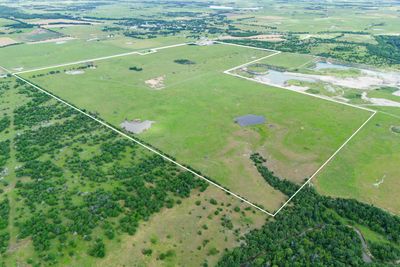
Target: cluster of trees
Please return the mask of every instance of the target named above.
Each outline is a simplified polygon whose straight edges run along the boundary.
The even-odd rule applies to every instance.
[[[123,233],[134,234],[142,221],[164,208],[170,208],[181,203],[181,199],[189,196],[193,189],[205,190],[208,184],[159,156],[147,152],[142,148],[111,131],[85,116],[64,105],[59,104],[49,97],[26,85],[18,83],[16,87],[18,93],[29,101],[22,101],[19,107],[15,108],[12,115],[19,133],[14,139],[16,157],[20,165],[16,170],[17,182],[15,188],[18,195],[17,201],[23,203],[23,209],[18,209],[13,223],[19,230],[18,239],[30,238],[41,262],[55,263],[69,251],[73,251],[78,242],[86,242],[87,254],[96,257],[104,257],[106,250],[105,240],[112,239]],[[4,150],[9,149],[9,140],[4,147],[0,144],[0,156],[5,155]]]
[[[117,25],[125,27],[126,29],[123,34],[126,36],[139,39],[154,38],[157,36],[164,36],[175,35],[184,32],[193,36],[198,37],[202,36],[206,33],[213,34],[223,34],[225,31],[224,27],[227,23],[226,15],[220,14],[216,14],[210,13],[201,18],[195,18],[180,20],[171,20],[134,18],[126,19],[118,22]],[[121,29],[117,28],[115,29],[119,31]],[[129,29],[134,28],[134,31]]]
[[[267,222],[261,229],[253,231],[246,235],[241,246],[225,253],[218,265],[223,266],[323,266],[356,266],[368,264],[368,250],[373,254],[370,258],[375,266],[385,266],[393,264],[400,258],[399,248],[400,220],[397,216],[391,215],[378,208],[352,200],[342,199],[335,199],[319,195],[312,187],[305,187],[292,200],[291,204],[276,215],[275,220]],[[265,167],[265,160],[259,154],[255,154],[250,157],[260,173],[270,185],[279,190],[288,196],[292,196],[299,186],[288,181],[280,179]],[[386,242],[379,243],[367,241],[367,248],[363,247],[360,238],[354,229],[358,224],[366,226],[371,230],[387,238]]]
[[[185,65],[192,65],[196,64],[195,62],[188,59],[178,59],[174,60],[175,63]]]
[[[4,116],[1,120],[0,118],[0,133],[9,128],[11,122],[9,116],[8,117],[5,113]]]
[[[227,42],[239,44],[288,52],[302,53],[306,54],[313,53],[313,48],[327,45],[324,51],[316,54],[319,56],[329,58],[333,58],[349,62],[363,64],[367,64],[379,66],[388,65],[396,65],[400,64],[400,36],[388,36],[382,35],[374,36],[378,44],[365,43],[348,41],[339,39],[345,35],[345,33],[332,38],[321,38],[313,37],[306,39],[299,39],[294,33],[290,33],[285,36],[285,40],[280,42],[273,42],[253,40],[223,40]]]
[[[9,220],[10,206],[8,198],[5,198],[4,200],[0,202],[0,255],[5,253],[7,251],[10,237],[10,235],[7,228],[9,224]]]
[[[138,71],[138,72],[143,70],[143,68],[142,67],[132,66],[134,67],[129,67],[129,70]]]
[[[10,140],[0,141],[0,175],[3,170],[3,169],[7,162],[10,157]]]

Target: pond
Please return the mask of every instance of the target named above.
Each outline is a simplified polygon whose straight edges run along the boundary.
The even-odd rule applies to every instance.
[[[235,123],[239,124],[242,127],[262,124],[266,122],[266,120],[264,116],[260,116],[251,114],[247,114],[249,115],[246,115],[238,117],[235,118]]]
[[[270,84],[280,86],[282,87],[287,86],[287,82],[291,80],[294,80],[308,82],[316,82],[316,79],[311,78],[301,77],[302,76],[297,74],[286,72],[282,72],[274,70],[269,70],[267,74],[257,77],[260,79],[264,82],[266,82]]]

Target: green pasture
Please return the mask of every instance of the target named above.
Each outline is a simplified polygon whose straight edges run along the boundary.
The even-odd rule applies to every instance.
[[[68,75],[63,72],[74,67],[57,68],[61,73],[38,77],[39,72],[23,74],[27,78],[72,103],[89,111],[98,113],[100,117],[118,127],[124,120],[141,119],[155,121],[151,129],[138,136],[158,148],[216,180],[223,185],[256,203],[261,204],[271,211],[282,205],[283,196],[267,185],[255,170],[249,159],[250,154],[255,151],[262,153],[268,158],[269,167],[282,177],[301,182],[315,171],[369,115],[367,112],[329,102],[258,84],[223,74],[224,70],[269,54],[269,52],[225,45],[215,45],[207,47],[190,46],[168,49],[145,56],[136,55],[104,61],[96,62],[96,69],[85,69],[85,73],[80,75]],[[233,122],[235,117],[248,114],[264,115],[268,122],[262,125],[242,128]],[[164,81],[164,87],[161,91],[150,88],[145,81],[161,77]],[[191,65],[183,65],[175,63],[175,59],[187,59],[196,63]],[[142,71],[129,70],[130,67],[141,67]]]
[[[258,62],[259,63],[263,63],[283,68],[292,69],[296,69],[302,67],[303,67],[308,64],[312,64],[312,61],[315,60],[315,57],[310,55],[302,54],[290,53],[284,52],[279,54],[272,57],[270,57]]]
[[[161,37],[159,38],[144,40],[140,40],[124,38],[113,38],[96,41],[98,40],[89,41],[85,39],[70,40],[64,43],[58,43],[54,42],[50,43],[26,44],[0,48],[0,65],[12,71],[22,68],[25,70],[61,64],[107,56],[134,51],[174,44],[181,42],[188,42],[185,38],[178,39],[166,38]]]
[[[391,129],[392,126],[400,126],[400,117],[396,118],[382,113],[378,113],[366,126],[335,158],[319,175],[316,180],[317,189],[322,193],[338,197],[354,198],[365,202],[370,203],[394,213],[399,214],[400,210],[400,204],[397,200],[400,187],[398,180],[400,176],[399,162],[400,158],[400,135],[395,133]]]

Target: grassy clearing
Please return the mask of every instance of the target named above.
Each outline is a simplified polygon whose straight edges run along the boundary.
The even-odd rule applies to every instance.
[[[217,45],[209,47],[189,46],[164,50],[150,55],[125,57],[96,63],[96,69],[86,69],[83,75],[67,75],[62,72],[66,69],[61,68],[59,74],[38,77],[38,73],[31,73],[24,75],[38,84],[80,107],[99,114],[103,118],[117,126],[125,120],[142,119],[156,122],[149,131],[142,133],[140,137],[165,152],[176,157],[179,161],[190,165],[241,195],[272,210],[278,208],[284,199],[282,195],[268,186],[258,174],[249,159],[250,153],[257,151],[265,155],[268,160],[269,167],[283,177],[300,182],[315,171],[368,116],[366,112],[282,90],[261,85],[222,74],[223,70],[266,55],[263,51],[230,46]],[[234,123],[234,118],[246,114],[264,115],[267,119],[267,124],[243,128]],[[161,90],[153,90],[146,85],[146,81],[160,76],[164,77],[165,88]],[[183,58],[191,60],[197,64],[187,65],[176,64],[174,60]],[[134,66],[144,69],[139,72],[134,72],[128,69]]]
[[[279,67],[291,69],[295,69],[301,67],[303,67],[309,63],[311,64],[312,60],[316,57],[312,56],[303,54],[288,53],[284,52],[275,56],[265,59],[259,62],[260,63],[265,63],[271,65],[273,65]]]
[[[315,182],[319,191],[325,194],[341,197],[354,198],[365,202],[370,203],[394,213],[399,214],[400,210],[400,204],[397,200],[399,188],[398,179],[400,175],[398,164],[400,157],[399,151],[400,149],[400,136],[392,132],[391,127],[396,125],[400,125],[400,119],[395,118],[381,113],[378,113],[366,126],[319,175]]]
[[[165,210],[153,217],[139,228],[136,235],[123,237],[120,243],[114,245],[108,257],[98,262],[96,266],[157,266],[161,265],[172,266],[200,266],[206,261],[211,267],[215,264],[225,249],[233,248],[239,244],[239,237],[247,233],[252,229],[257,228],[264,224],[267,217],[259,212],[254,213],[238,200],[228,196],[221,191],[213,187],[209,187],[206,192],[196,195],[184,201],[179,206]],[[224,218],[228,218],[232,225],[222,225]],[[169,250],[171,255],[162,260],[161,254],[167,255]],[[215,199],[217,202],[216,206],[210,203],[210,199]],[[148,254],[151,249],[151,255],[146,255],[146,249]]]

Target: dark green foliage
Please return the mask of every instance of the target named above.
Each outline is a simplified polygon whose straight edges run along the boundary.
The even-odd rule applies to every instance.
[[[363,250],[360,238],[352,227],[347,226],[338,215],[354,223],[358,223],[368,226],[372,230],[385,235],[392,245],[370,244],[371,251],[374,256],[373,260],[380,264],[385,265],[393,263],[398,255],[398,250],[394,244],[397,242],[400,231],[398,217],[391,215],[379,209],[353,200],[337,199],[321,196],[312,187],[305,187],[292,199],[292,203],[275,216],[275,220],[267,222],[260,230],[255,230],[245,236],[244,242],[241,246],[226,253],[219,262],[218,266],[349,266],[359,266],[365,264],[362,257]],[[251,157],[258,170],[269,183],[290,197],[298,186],[276,177],[263,165],[265,161],[260,155],[256,154]]]
[[[84,115],[51,99],[46,95],[18,81],[13,90],[27,99],[12,112],[18,133],[13,140],[16,158],[19,163],[15,172],[18,178],[15,188],[17,198],[24,208],[17,210],[13,224],[19,230],[18,239],[30,238],[40,262],[56,263],[59,258],[71,254],[79,241],[86,242],[88,254],[94,257],[105,257],[104,239],[114,239],[123,233],[134,234],[141,222],[162,209],[167,207],[171,208],[182,198],[189,197],[193,189],[205,190],[207,183],[198,179],[193,174],[184,171],[161,157],[147,151]],[[4,165],[9,158],[11,141],[0,142],[0,166]],[[5,237],[0,228],[1,240],[6,246]],[[6,224],[2,219],[0,225]]]
[[[102,240],[100,239],[96,239],[96,241],[92,245],[88,251],[88,254],[91,256],[99,258],[104,258],[105,256],[105,246]]]
[[[0,142],[0,173],[1,173],[3,168],[7,162],[10,157],[10,140],[5,140],[7,141]]]
[[[8,218],[10,210],[10,206],[8,198],[6,198],[6,199],[0,202],[0,231],[6,229],[8,225]]]
[[[400,248],[393,245],[389,243],[380,243],[370,242],[370,248],[371,252],[378,261],[386,262],[388,261],[392,261],[394,262],[400,259]]]
[[[177,59],[173,61],[175,62],[175,63],[183,65],[193,65],[196,63],[192,61],[187,59]]]
[[[129,70],[137,71],[138,72],[143,70],[143,68],[141,67],[133,66],[135,67],[130,67]]]
[[[5,116],[1,119],[0,120],[0,133],[7,129],[8,129],[9,125],[10,127],[11,122],[9,116]]]
[[[374,56],[378,58],[384,58],[387,62],[389,64],[400,64],[400,36],[396,36],[392,35],[388,36],[382,35],[378,35],[374,37],[378,43],[379,44],[373,45],[375,44],[369,44],[367,47],[369,53]]]
[[[251,159],[254,163],[257,168],[258,171],[266,181],[267,182],[274,188],[279,190],[285,194],[290,196],[294,194],[299,188],[297,185],[287,180],[278,178],[276,175],[263,165],[266,161],[266,160],[261,157],[262,156],[257,153],[251,155]]]
[[[151,250],[153,249],[143,249],[142,252],[142,254],[147,256],[151,256],[153,251]]]
[[[10,237],[10,234],[7,232],[4,232],[0,233],[0,254],[4,254],[7,251]]]

